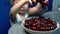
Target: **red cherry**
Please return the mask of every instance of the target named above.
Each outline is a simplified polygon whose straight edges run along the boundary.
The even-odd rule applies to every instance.
[[[53,23],[53,25],[57,25],[56,21],[53,21],[52,25]]]
[[[53,26],[49,28],[52,30],[54,30],[56,28]]]
[[[38,29],[36,27],[32,27],[34,28],[32,29],[36,31]]]
[[[49,25],[45,24],[44,26],[47,27]]]
[[[50,29],[50,27],[46,27],[46,31],[49,31]]]
[[[27,24],[23,25],[27,28],[29,28],[29,25]]]
[[[32,26],[36,27],[37,24],[33,23]]]
[[[44,23],[40,23],[41,27],[42,26],[46,25]]]
[[[42,21],[46,24],[48,22],[45,20]]]
[[[53,25],[51,24],[47,24],[48,27],[49,25],[49,27]]]
[[[37,26],[37,28],[40,28],[41,27],[39,23]]]
[[[44,27],[39,28],[42,30],[40,31],[45,31],[47,29]]]
[[[38,31],[42,30],[40,28],[42,27],[39,25],[37,25],[37,31]]]
[[[40,15],[39,18],[41,20],[45,18],[46,17],[44,17]]]
[[[43,5],[47,6],[48,5],[48,1],[43,3],[45,4]]]

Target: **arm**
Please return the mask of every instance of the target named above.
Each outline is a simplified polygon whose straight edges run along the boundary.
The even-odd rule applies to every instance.
[[[10,15],[9,13],[12,23],[13,22],[15,21],[15,17],[18,11],[24,4],[28,2],[28,0],[22,0],[20,1],[13,6],[10,11]]]
[[[42,8],[42,5],[40,3],[36,3],[38,4],[34,7],[33,8],[29,8],[29,12],[28,10],[29,14],[32,14],[38,11]]]

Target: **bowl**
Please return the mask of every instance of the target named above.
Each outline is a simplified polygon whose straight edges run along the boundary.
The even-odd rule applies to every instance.
[[[31,19],[32,17],[31,17],[29,18],[25,18],[27,19],[23,20],[21,26],[22,24],[23,29],[29,33],[34,34],[49,34],[57,30],[58,30],[59,26],[59,24],[60,23],[56,22],[57,23],[57,27],[53,30],[47,31],[39,31],[31,30],[27,28],[24,26],[25,22],[25,20]],[[33,18],[39,18],[37,17],[33,17]],[[53,19],[52,18],[52,20],[53,20]]]

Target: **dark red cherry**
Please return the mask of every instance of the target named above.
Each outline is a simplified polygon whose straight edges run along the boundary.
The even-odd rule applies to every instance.
[[[50,29],[50,27],[46,27],[46,31],[49,31]]]
[[[57,25],[56,21],[53,21],[52,23],[53,25]]]

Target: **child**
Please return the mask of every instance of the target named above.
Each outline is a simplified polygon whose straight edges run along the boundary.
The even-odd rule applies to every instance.
[[[20,22],[26,18],[30,15],[35,13],[39,11],[42,7],[42,6],[43,5],[38,2],[36,6],[31,8],[28,7],[28,3],[30,3],[32,6],[32,0],[15,0],[11,0],[13,5],[10,11],[10,15],[11,21],[12,22],[16,23],[14,22]],[[36,4],[36,0],[33,0],[35,2]]]

